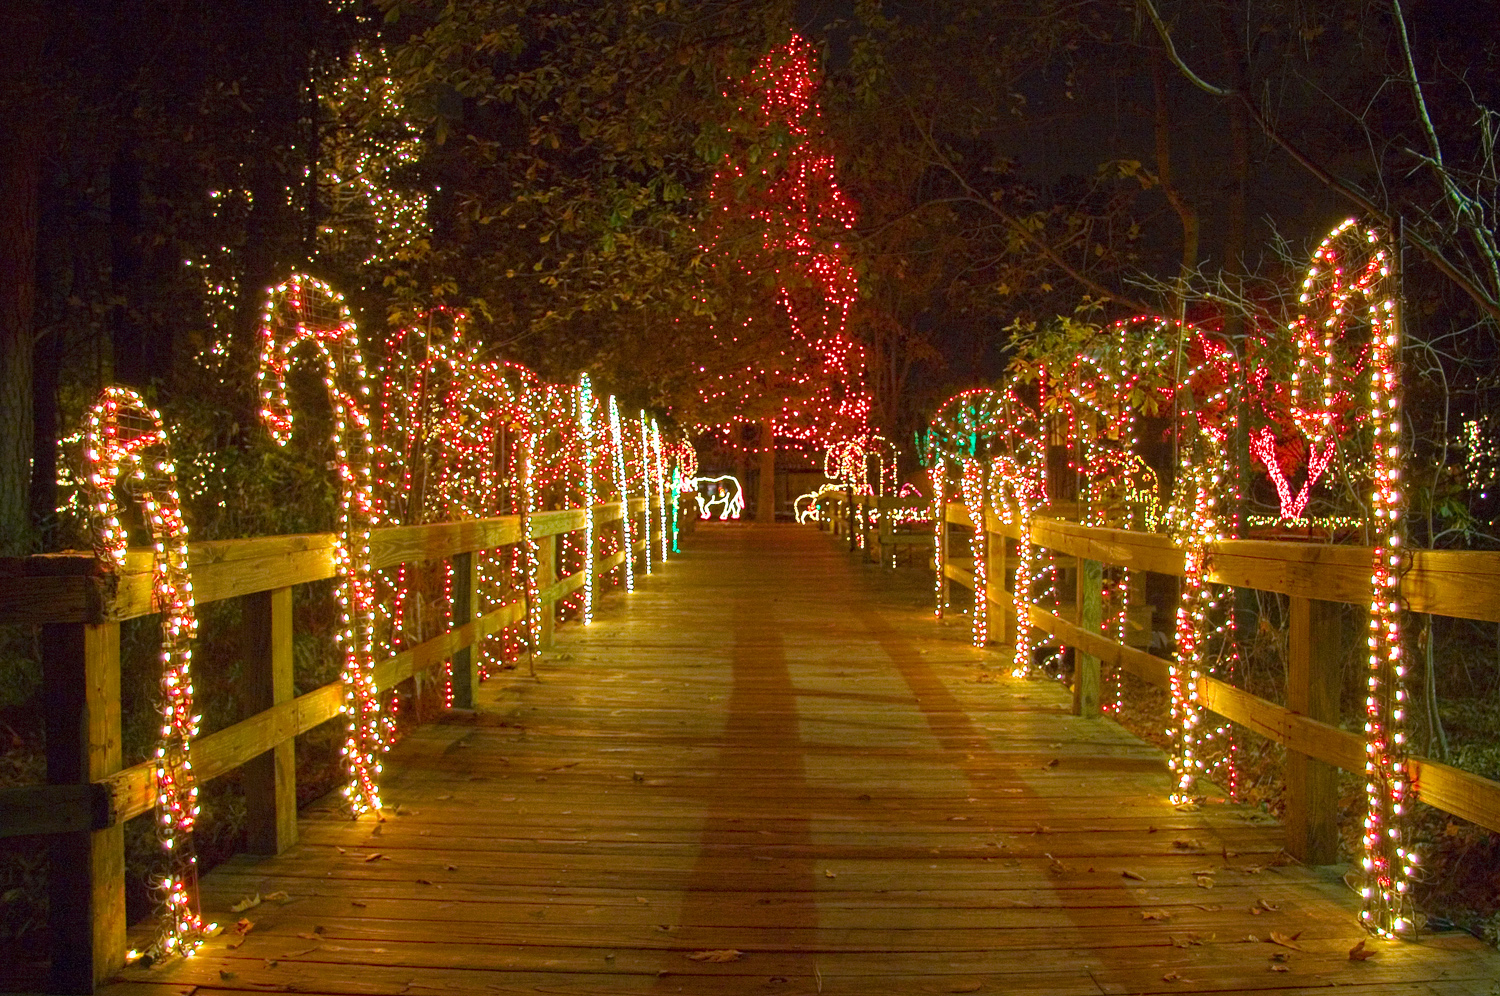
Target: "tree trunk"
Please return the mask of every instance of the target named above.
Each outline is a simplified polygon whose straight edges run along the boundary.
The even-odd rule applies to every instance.
[[[759,477],[757,493],[757,504],[756,521],[760,523],[773,524],[775,520],[775,477],[776,453],[774,431],[774,421],[769,415],[761,419],[760,430]]]
[[[0,132],[6,137],[0,143],[0,557],[27,554],[31,545],[29,502],[33,440],[32,396],[39,185],[43,136],[39,108],[41,96],[34,91],[45,34],[44,5],[11,4],[0,18]]]

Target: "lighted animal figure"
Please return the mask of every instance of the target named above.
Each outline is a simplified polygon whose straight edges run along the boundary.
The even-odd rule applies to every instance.
[[[706,520],[712,520],[717,510],[720,520],[738,520],[744,509],[743,490],[738,478],[733,475],[722,475],[715,477],[700,477],[693,479],[700,516]],[[705,495],[705,487],[713,488],[711,492]]]
[[[161,673],[158,706],[161,721],[155,758],[156,833],[169,867],[155,883],[160,902],[158,934],[150,952],[157,957],[192,954],[213,927],[203,922],[193,900],[197,872],[192,833],[198,813],[197,786],[190,759],[191,742],[199,730],[190,665],[196,626],[195,605],[188,563],[187,528],[182,517],[175,470],[161,416],[129,388],[108,387],[88,414],[84,435],[85,479],[96,559],[115,572],[125,567],[128,534],[120,521],[120,491],[139,502],[155,548],[153,560],[153,602],[162,615]]]
[[[293,418],[287,396],[287,376],[297,354],[309,354],[322,369],[334,413],[335,468],[342,491],[335,555],[344,614],[341,641],[346,652],[342,677],[349,728],[343,756],[350,780],[344,791],[354,816],[380,811],[378,757],[386,748],[373,659],[375,601],[369,535],[376,520],[370,470],[372,451],[368,405],[370,393],[355,324],[340,294],[317,279],[298,273],[270,291],[262,318],[259,376],[263,420],[276,443],[284,445],[292,438]]]

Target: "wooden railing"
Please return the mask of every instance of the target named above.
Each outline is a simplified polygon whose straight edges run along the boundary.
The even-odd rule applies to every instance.
[[[101,575],[90,552],[41,555],[10,563],[0,574],[0,624],[40,625],[48,784],[0,790],[0,836],[51,834],[50,892],[53,992],[89,992],[123,963],[126,950],[123,823],[154,807],[154,762],[123,767],[121,742],[120,622],[153,613],[151,551],[132,550],[120,575]],[[337,681],[294,696],[292,587],[335,577],[334,535],[316,534],[205,542],[191,545],[189,555],[196,603],[241,598],[248,643],[240,666],[250,713],[233,725],[193,740],[190,762],[200,783],[243,768],[248,849],[253,853],[278,854],[297,842],[295,738],[340,714],[344,687]],[[451,629],[376,664],[376,683],[382,691],[413,677],[418,684],[435,682],[434,670],[451,660],[454,707],[474,708],[480,642],[525,618],[524,593],[477,615],[477,554],[520,542],[520,517],[513,516],[374,530],[370,541],[374,568],[447,560],[452,564]],[[623,520],[621,502],[531,515],[530,535],[539,542],[540,643],[550,647],[559,602],[584,585],[583,571],[557,578],[559,537],[584,528],[591,514],[597,531]],[[664,516],[653,502],[650,536],[643,536],[644,497],[629,501],[635,554],[659,539]],[[594,564],[599,577],[620,566],[627,554],[622,549]]]
[[[1289,748],[1285,822],[1288,853],[1309,864],[1331,863],[1337,859],[1338,770],[1364,772],[1365,738],[1339,726],[1341,640],[1339,603],[1368,607],[1371,555],[1365,547],[1257,540],[1230,540],[1217,545],[1209,559],[1209,581],[1289,596],[1290,604],[1286,705],[1277,704],[1210,676],[1199,678],[1197,693],[1207,709]],[[1183,575],[1184,553],[1165,535],[1081,525],[1045,514],[1033,520],[1031,543],[1074,561],[1075,593],[1071,611],[1055,612],[1030,605],[1027,622],[1035,629],[1075,649],[1074,713],[1099,716],[1100,664],[1110,664],[1160,687],[1167,687],[1169,661],[1099,633],[1102,565],[1111,565],[1170,576]],[[1401,590],[1411,612],[1500,623],[1500,552],[1415,550]],[[1412,757],[1408,766],[1417,796],[1427,804],[1500,833],[1500,783],[1424,757]],[[1017,622],[1007,585],[1007,563],[1021,533],[990,513],[986,521],[989,588],[986,606],[991,639],[1005,643]],[[880,541],[865,524],[874,500],[831,496],[825,521],[843,523],[837,531],[862,530],[867,550],[879,551]],[[948,540],[941,544],[943,584],[973,588],[973,575]],[[976,527],[962,503],[947,504],[944,527]]]

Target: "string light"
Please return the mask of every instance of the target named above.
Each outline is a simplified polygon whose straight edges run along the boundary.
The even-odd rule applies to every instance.
[[[583,502],[585,508],[592,510],[597,501],[594,477],[594,460],[593,401],[592,386],[588,374],[584,373],[580,377],[578,393],[578,416],[580,431],[580,442],[583,464],[582,480],[584,493]],[[584,563],[584,596],[582,619],[585,624],[592,621],[594,613],[595,591],[595,566],[596,546],[593,514],[591,510],[585,518]]]
[[[195,603],[188,561],[188,530],[182,516],[175,466],[161,416],[132,389],[111,386],[105,389],[86,417],[84,436],[84,476],[96,559],[115,573],[125,568],[129,534],[119,519],[122,511],[117,492],[121,490],[139,502],[152,540],[153,605],[162,615],[161,673],[157,709],[161,721],[155,753],[156,836],[166,857],[167,870],[153,881],[159,907],[157,934],[151,949],[153,956],[192,955],[214,926],[203,922],[196,905],[197,866],[192,834],[199,811],[196,780],[191,763],[191,746],[202,720],[195,710],[191,666],[192,644],[196,631]]]

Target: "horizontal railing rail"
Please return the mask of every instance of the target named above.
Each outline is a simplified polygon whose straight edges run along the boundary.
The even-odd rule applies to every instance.
[[[155,762],[122,765],[119,654],[120,622],[154,613],[151,550],[132,548],[118,574],[101,571],[92,552],[70,552],[0,561],[0,623],[41,626],[48,784],[0,789],[0,836],[47,835],[52,837],[51,893],[54,991],[88,992],[124,962],[125,950],[123,822],[152,810],[156,801]],[[246,695],[255,705],[238,722],[192,741],[189,760],[199,784],[243,768],[248,848],[252,853],[281,853],[296,841],[296,737],[340,715],[344,702],[343,682],[334,681],[299,695],[293,694],[293,587],[336,577],[334,534],[307,534],[192,543],[188,552],[196,604],[242,598],[249,641],[241,666]],[[413,679],[415,696],[432,700],[438,668],[451,661],[454,707],[473,709],[482,641],[527,618],[524,591],[479,614],[477,555],[521,542],[521,516],[507,515],[484,519],[376,529],[371,534],[371,563],[377,570],[404,564],[448,561],[452,568],[451,623],[446,631],[377,662],[374,676],[381,692]],[[610,527],[623,541],[626,505],[614,502],[576,509],[542,511],[529,515],[529,539],[537,541],[541,647],[550,647],[559,603],[586,584],[582,568],[558,578],[558,538],[593,523],[596,540]],[[667,526],[658,501],[629,499],[631,557],[639,557]],[[622,549],[593,561],[597,578],[622,566],[628,553]]]
[[[1366,547],[1265,540],[1227,540],[1215,545],[1208,560],[1208,581],[1289,596],[1291,608],[1287,705],[1277,704],[1213,677],[1200,677],[1197,692],[1205,708],[1289,748],[1287,807],[1288,851],[1301,860],[1328,864],[1336,858],[1337,785],[1327,768],[1364,772],[1365,738],[1338,726],[1340,624],[1335,603],[1368,607],[1371,553]],[[1462,619],[1500,622],[1500,552],[1412,550],[1412,567],[1403,579],[1402,592],[1411,611]],[[1098,585],[1099,571],[1086,569],[1089,562],[1172,576],[1183,575],[1185,554],[1166,535],[1084,525],[1041,515],[1031,522],[1031,543],[1076,560],[1078,577]],[[1113,665],[1159,687],[1168,687],[1170,661],[1080,626],[1076,618],[1032,605],[1026,621],[1036,630],[1078,650],[1079,666],[1096,672],[1076,677],[1074,683],[1098,686],[1100,662]],[[1413,787],[1421,802],[1500,833],[1500,782],[1416,755],[1408,760]],[[987,602],[996,634],[1014,622],[1013,599],[1005,588],[1004,553],[992,564]],[[990,511],[985,526],[992,550],[1023,539],[1018,526],[1004,523]],[[947,503],[944,526],[976,527],[963,503]],[[973,574],[945,558],[944,578],[973,590]],[[1090,709],[1075,696],[1075,712],[1097,715],[1097,707]]]

